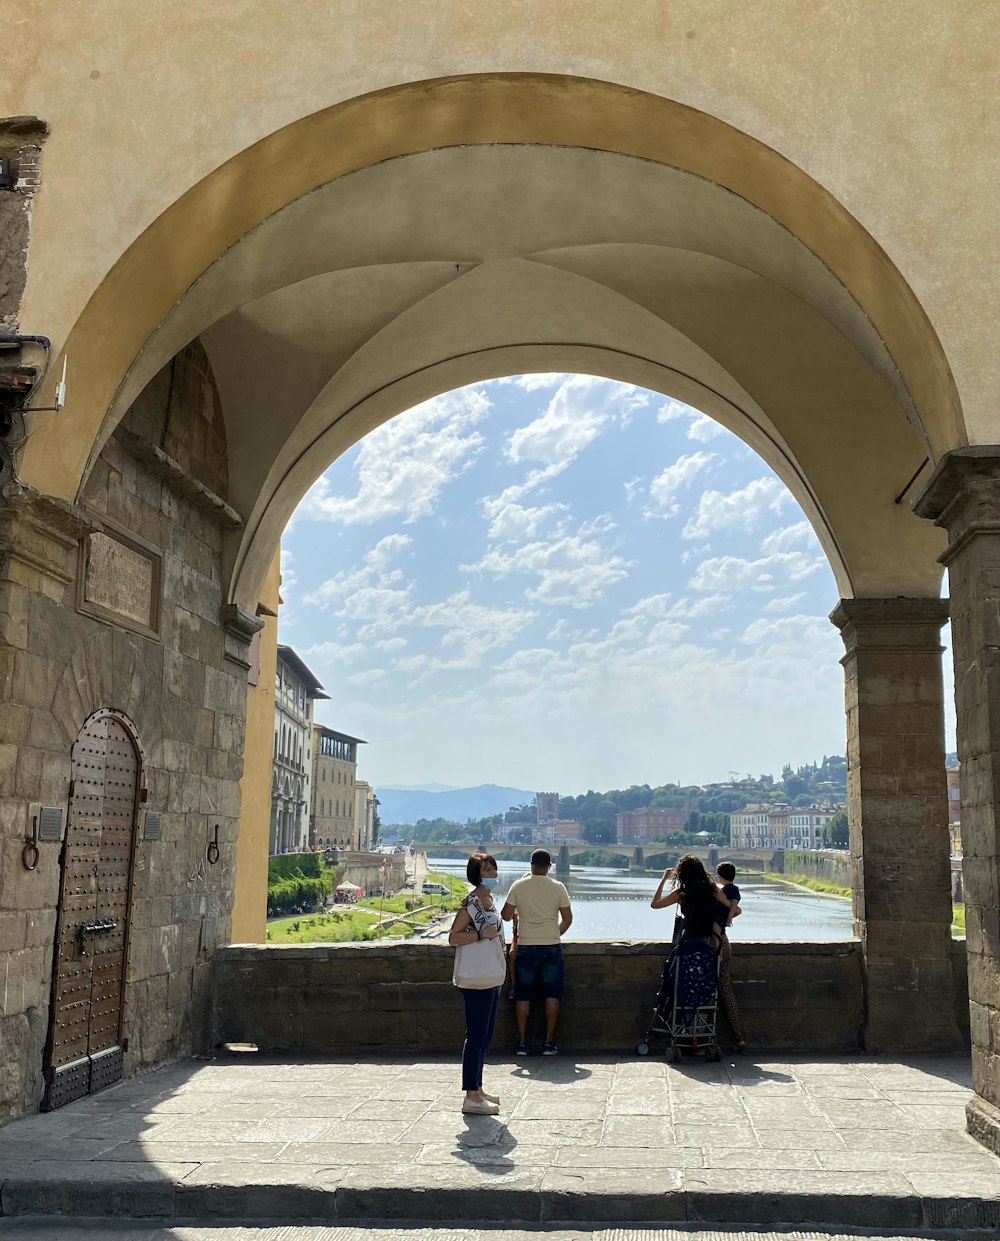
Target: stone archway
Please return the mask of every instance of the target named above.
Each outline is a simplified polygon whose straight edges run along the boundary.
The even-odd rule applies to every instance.
[[[962,413],[947,361],[919,300],[871,234],[822,186],[754,137],[682,103],[608,83],[535,74],[487,74],[407,84],[342,103],[287,125],[207,175],[159,215],[114,264],[65,343],[75,362],[73,397],[61,420],[37,416],[19,465],[25,482],[66,502],[82,497],[119,420],[180,348],[198,338],[218,384],[229,458],[227,488],[213,493],[229,520],[222,574],[226,601],[238,623],[253,611],[281,529],[302,494],[324,466],[373,427],[426,396],[490,375],[557,367],[622,378],[692,401],[722,420],[768,460],[800,501],[830,557],[843,598],[864,604],[847,615],[850,655],[885,638],[902,653],[895,667],[897,717],[923,702],[919,747],[896,721],[886,725],[907,782],[921,791],[920,835],[932,853],[943,783],[940,682],[934,679],[942,535],[913,518],[902,502],[922,466],[965,440]],[[888,796],[889,811],[873,817],[865,792],[880,782],[859,724],[858,762],[873,778],[856,782],[851,826],[856,867],[866,875],[858,917],[870,964],[869,1012],[885,1011],[878,1039],[892,1039],[901,1005],[919,1003],[943,984],[948,946],[937,876],[900,870],[909,842],[890,833],[912,807]],[[922,901],[930,911],[926,969],[899,972],[901,919],[887,896],[875,917],[873,900],[894,874],[902,877],[903,909]],[[855,672],[857,719],[866,718],[865,670]],[[945,1015],[934,1030],[935,1047],[954,1041]]]

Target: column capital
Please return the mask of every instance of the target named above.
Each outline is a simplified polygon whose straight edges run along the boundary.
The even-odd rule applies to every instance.
[[[828,618],[840,631],[848,651],[857,649],[940,650],[940,629],[949,620],[950,600],[938,598],[910,598],[902,597],[880,598],[863,597],[840,600]]]
[[[945,566],[965,542],[980,534],[1000,534],[1000,445],[973,445],[950,451],[940,459],[927,483],[912,502],[911,508],[916,515],[933,521],[939,527],[946,529],[950,537],[950,545],[940,559]]]

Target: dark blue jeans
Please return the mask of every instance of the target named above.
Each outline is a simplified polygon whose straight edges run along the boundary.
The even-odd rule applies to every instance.
[[[482,1088],[484,1060],[494,1034],[500,991],[500,986],[483,990],[461,988],[465,1004],[466,1022],[466,1037],[463,1050],[462,1073],[462,1088],[467,1091],[476,1091]]]

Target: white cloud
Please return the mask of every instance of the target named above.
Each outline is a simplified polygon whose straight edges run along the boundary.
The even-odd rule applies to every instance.
[[[410,548],[411,540],[408,535],[394,534],[385,537],[366,552],[361,563],[325,581],[305,599],[305,603],[321,608],[333,608],[344,621],[355,622],[355,635],[369,643],[395,632],[407,621],[413,605],[413,585],[406,581],[402,570],[392,565],[392,561]]]
[[[690,441],[707,442],[725,433],[726,429],[714,420],[704,414],[699,414],[693,418],[686,435]]]
[[[677,420],[688,419],[698,416],[698,412],[671,397],[660,408],[657,412],[656,418],[657,422],[664,424]]]
[[[565,505],[557,504],[535,507],[524,507],[514,502],[504,503],[501,508],[498,500],[490,503],[490,515],[492,519],[486,537],[492,542],[518,542],[535,537],[541,528],[550,518],[568,511]]]
[[[777,514],[783,506],[791,500],[790,494],[780,481],[771,476],[753,480],[741,489],[727,494],[709,490],[701,495],[696,513],[684,526],[681,536],[687,539],[705,539],[717,532],[727,529],[752,529],[757,526],[765,513]]]
[[[676,619],[696,619],[712,612],[731,605],[733,596],[726,594],[712,594],[700,598],[679,600],[671,609],[669,615]]]
[[[335,521],[348,524],[369,523],[395,517],[409,524],[434,512],[444,487],[469,468],[484,446],[484,438],[475,428],[489,413],[492,404],[481,388],[467,388],[436,397],[413,408],[375,429],[362,441],[354,465],[357,487],[355,496],[336,495],[327,476],[323,475],[303,498],[297,513],[305,519]]]
[[[715,459],[714,454],[699,451],[692,454],[683,455],[659,474],[650,484],[649,494],[655,508],[646,511],[652,515],[664,517],[675,517],[680,510],[678,493],[689,486],[697,475]]]
[[[700,564],[689,582],[691,589],[713,592],[731,592],[749,589],[757,591],[770,591],[778,588],[780,579],[798,581],[820,569],[823,562],[799,552],[779,552],[754,561],[728,556],[708,559]]]
[[[287,547],[282,547],[280,551],[280,576],[281,580],[280,593],[283,601],[287,604],[297,580],[294,564],[294,555]]]
[[[551,464],[558,462],[569,464],[613,421],[620,421],[622,414],[635,406],[636,399],[643,401],[649,397],[632,386],[583,375],[565,376],[541,416],[525,426],[517,429],[510,435],[506,448],[508,459],[516,463],[535,461]]]
[[[793,525],[774,530],[763,539],[761,549],[766,553],[786,550],[797,545],[813,546],[819,548],[819,543],[814,531],[808,521],[804,520]]]
[[[834,628],[825,617],[804,615],[800,614],[773,619],[762,617],[749,623],[740,638],[741,643],[755,646],[761,655],[770,651],[807,650],[822,650],[836,655],[839,651],[839,638]]]
[[[607,553],[595,539],[579,535],[563,534],[547,542],[536,541],[509,551],[493,547],[475,564],[462,566],[466,571],[489,573],[501,578],[522,575],[536,578],[536,584],[525,590],[526,598],[545,604],[585,607],[595,603],[609,586],[627,576],[629,563],[619,556]]]
[[[799,601],[805,597],[805,592],[799,592],[792,595],[773,598],[765,604],[762,611],[767,614],[779,614],[791,611]]]
[[[726,429],[707,415],[671,397],[657,412],[657,421],[662,424],[678,421],[688,420],[687,437],[691,441],[706,442],[726,433]]]

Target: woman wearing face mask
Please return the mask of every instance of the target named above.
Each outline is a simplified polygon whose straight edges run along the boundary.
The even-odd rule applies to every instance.
[[[499,1097],[485,1093],[482,1088],[484,1060],[493,1036],[501,987],[497,986],[485,989],[460,988],[464,999],[466,1020],[466,1037],[463,1051],[462,1072],[465,1095],[462,1111],[467,1114],[496,1115],[499,1111]],[[492,893],[497,883],[497,863],[491,855],[481,853],[470,856],[467,866],[467,878],[473,889],[456,915],[449,934],[449,943],[456,948],[479,940],[504,939],[499,911],[494,908]]]

